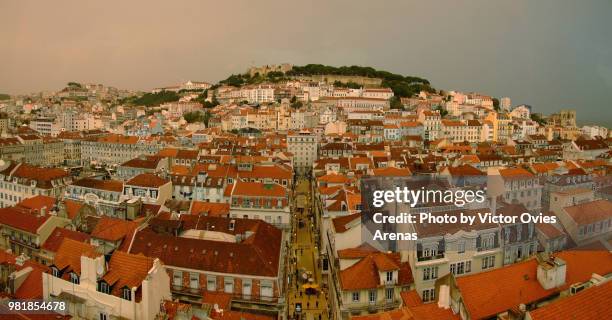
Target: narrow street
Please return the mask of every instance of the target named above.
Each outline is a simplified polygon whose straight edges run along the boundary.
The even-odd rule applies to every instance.
[[[291,281],[288,292],[289,310],[289,319],[311,319],[315,320],[322,319],[329,320],[329,312],[326,297],[327,293],[321,285],[321,274],[318,263],[319,250],[316,246],[316,242],[314,238],[314,226],[310,217],[312,199],[310,181],[305,179],[300,179],[295,189],[295,203],[293,217],[294,234],[292,236],[290,261],[293,261],[289,270]]]

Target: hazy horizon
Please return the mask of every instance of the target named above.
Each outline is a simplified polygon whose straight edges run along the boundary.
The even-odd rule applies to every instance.
[[[297,3],[282,1],[234,1],[230,3],[206,1],[184,1],[179,4],[151,1],[102,3],[61,1],[49,2],[20,1],[0,3],[0,35],[4,40],[0,56],[0,93],[18,94],[61,89],[69,81],[100,83],[125,89],[144,90],[190,80],[216,82],[233,73],[243,73],[249,66],[289,62],[296,65],[315,63],[334,65],[360,65],[428,79],[436,89],[480,92],[497,97],[510,96],[513,104],[531,104],[536,111],[547,114],[566,108],[577,109],[579,122],[612,126],[612,116],[602,117],[612,106],[612,42],[608,33],[612,28],[612,1],[603,0],[579,2],[567,0],[523,1],[510,2],[484,1],[387,1],[383,3],[367,1],[346,1]]]

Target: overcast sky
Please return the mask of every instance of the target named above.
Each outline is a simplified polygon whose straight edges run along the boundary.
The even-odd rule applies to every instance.
[[[362,65],[429,79],[437,89],[476,91],[498,97],[510,96],[514,104],[529,103],[539,112],[550,113],[562,108],[576,108],[581,122],[612,125],[612,0],[583,1],[565,0],[461,1],[457,0],[439,1],[386,0],[376,1],[265,1],[22,1],[1,0],[0,8],[0,92],[17,93],[60,89],[68,81],[93,82],[133,89],[148,89],[190,79],[217,82],[232,73],[244,72],[248,66],[287,62],[295,64],[319,63],[334,65]]]

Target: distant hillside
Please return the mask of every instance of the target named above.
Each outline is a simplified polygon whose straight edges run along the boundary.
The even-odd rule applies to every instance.
[[[0,101],[5,100],[10,100],[10,95],[6,94],[4,94],[0,93]]]
[[[279,82],[297,76],[320,76],[324,75],[347,76],[352,76],[381,79],[380,86],[391,88],[396,96],[403,97],[409,97],[423,90],[430,92],[435,91],[428,80],[419,77],[411,76],[404,76],[386,71],[377,70],[371,67],[353,66],[347,66],[337,67],[318,64],[309,64],[304,66],[293,66],[292,70],[284,73],[278,71],[270,72],[264,75],[257,74],[253,76],[246,74],[242,74],[232,75],[224,80],[220,81],[220,84],[236,86],[266,82]]]
[[[134,96],[126,98],[121,103],[126,103],[134,105],[143,105],[148,107],[152,106],[156,106],[164,103],[177,101],[181,98],[176,92],[170,91],[163,91],[156,93],[146,93],[141,96]]]

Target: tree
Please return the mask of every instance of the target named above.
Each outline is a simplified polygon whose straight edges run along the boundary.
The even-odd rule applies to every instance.
[[[392,96],[390,100],[390,108],[393,109],[403,109],[403,106],[401,102],[400,98],[396,97],[398,96]]]
[[[143,105],[148,107],[152,106],[156,106],[164,103],[177,101],[181,98],[176,92],[170,91],[163,91],[156,93],[146,93],[139,97],[135,96],[131,97],[125,99],[124,103],[129,103],[135,105]]]
[[[492,99],[493,103],[494,110],[499,111],[500,109],[500,103],[499,99],[495,98]]]
[[[185,121],[189,123],[202,122],[203,118],[203,114],[202,113],[198,111],[193,111],[195,112],[191,112],[183,114],[183,119],[184,117]]]
[[[530,116],[531,120],[535,121],[536,122],[542,126],[546,125],[546,120],[541,117],[540,114],[536,113],[531,113]]]
[[[69,82],[68,81],[67,86],[70,87],[82,88],[82,85],[80,83],[74,82]]]

